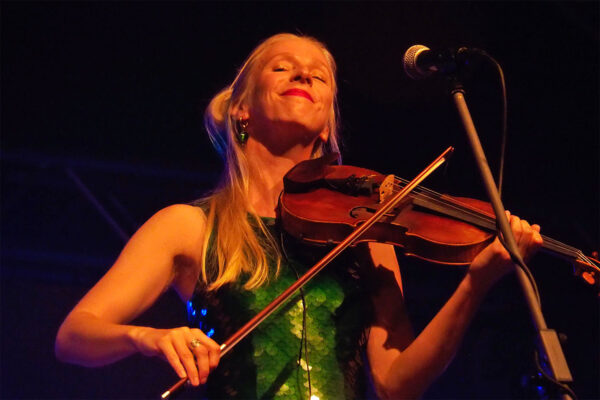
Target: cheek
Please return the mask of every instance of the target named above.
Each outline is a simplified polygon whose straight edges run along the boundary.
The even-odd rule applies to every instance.
[[[261,78],[256,88],[254,98],[257,106],[263,108],[263,113],[268,113],[270,108],[271,108],[276,104],[278,96],[278,88],[281,84],[280,80]]]
[[[331,94],[329,94],[325,96],[324,95],[323,100],[321,105],[322,109],[319,110],[321,111],[325,111],[323,112],[329,113],[330,108],[331,109],[333,101],[333,98]]]
[[[271,94],[267,91],[262,88],[257,88],[251,97],[249,104],[251,112],[255,117],[262,115],[268,115],[273,103]]]

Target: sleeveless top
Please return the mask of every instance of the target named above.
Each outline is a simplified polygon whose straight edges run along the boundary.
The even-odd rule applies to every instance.
[[[364,350],[372,313],[370,299],[361,283],[359,267],[346,255],[340,258],[328,265],[302,289],[306,305],[304,308],[301,294],[294,295],[221,359],[218,367],[211,373],[202,393],[204,398],[251,399],[309,399],[309,378],[312,400],[364,398],[367,394],[367,374],[364,367]],[[198,284],[192,298],[187,304],[188,326],[200,329],[218,343],[222,343],[295,281],[323,255],[324,251],[304,246],[279,231],[274,218],[262,218],[269,231],[284,249],[279,275],[272,273],[268,282],[256,289],[246,291],[242,286],[244,281],[226,285],[215,291],[208,292],[202,283]],[[303,347],[304,334],[307,346]]]

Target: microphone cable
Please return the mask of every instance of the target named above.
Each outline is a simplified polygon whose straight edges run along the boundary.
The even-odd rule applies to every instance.
[[[505,79],[503,71],[498,61],[486,52],[486,51],[472,47],[471,51],[476,54],[481,56],[493,64],[498,73],[502,92],[502,103],[503,108],[502,115],[502,132],[499,164],[498,177],[498,183],[497,181],[499,196],[501,197],[503,181],[503,174],[505,162],[507,135],[507,99]],[[535,367],[543,378],[564,394],[566,394],[574,400],[578,400],[575,392],[565,383],[561,382],[546,372],[540,361],[540,354],[536,349],[534,352],[534,359]],[[497,223],[497,231],[498,237],[501,243],[508,252],[513,262],[523,270],[531,284],[537,300],[538,304],[541,310],[541,301],[538,288],[535,280],[531,271],[525,263],[520,257],[516,257],[513,252],[509,249],[503,238]]]
[[[483,50],[475,48],[471,48],[470,51],[485,58],[487,60],[495,67],[498,73],[502,94],[502,115],[501,138],[500,156],[498,170],[498,181],[497,183],[499,195],[501,198],[503,183],[503,176],[506,152],[507,132],[507,94],[504,74],[501,66],[496,59]]]

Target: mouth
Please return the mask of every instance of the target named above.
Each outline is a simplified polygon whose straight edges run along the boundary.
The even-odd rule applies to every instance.
[[[296,96],[303,97],[311,101],[311,102],[315,102],[311,96],[307,91],[300,89],[290,89],[281,94],[284,96]]]

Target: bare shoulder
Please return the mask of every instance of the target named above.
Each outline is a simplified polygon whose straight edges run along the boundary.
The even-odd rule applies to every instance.
[[[199,241],[203,241],[206,222],[206,218],[205,214],[201,208],[184,204],[176,204],[164,208],[155,213],[140,229],[135,235],[141,234],[143,236],[153,236],[160,240],[166,245],[171,244],[180,251],[183,251],[190,246],[195,249]]]
[[[160,235],[158,244],[159,248],[163,243],[168,249],[168,253],[172,254],[172,264],[173,272],[171,285],[183,300],[187,301],[192,295],[196,285],[202,263],[202,252],[206,231],[206,216],[203,210],[199,207],[181,204],[174,204],[159,211],[147,222],[151,231],[157,230],[156,235]]]
[[[206,217],[204,212],[200,207],[184,204],[174,204],[161,209],[152,216],[149,221],[155,220],[162,224],[176,224],[186,226],[188,226],[193,229],[193,227],[203,227]]]

